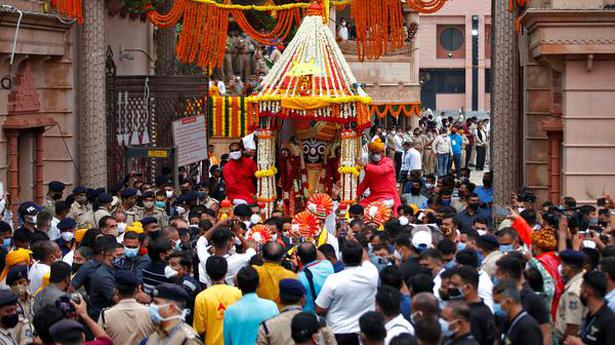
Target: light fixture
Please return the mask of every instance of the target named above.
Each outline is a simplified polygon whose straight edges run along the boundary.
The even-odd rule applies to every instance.
[[[450,50],[448,53],[448,57],[451,58],[452,57],[452,53]]]
[[[478,36],[478,30],[476,29],[472,29],[471,32],[472,36]]]

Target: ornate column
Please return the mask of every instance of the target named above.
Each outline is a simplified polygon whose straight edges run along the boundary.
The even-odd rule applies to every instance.
[[[491,117],[492,121],[491,130],[491,168],[494,172],[494,204],[505,205],[509,200],[509,193],[517,191],[519,176],[519,143],[518,139],[519,129],[518,113],[519,93],[519,55],[517,43],[516,22],[516,14],[508,10],[509,2],[501,0],[492,0],[492,23],[491,27],[492,33],[491,37],[492,43],[492,78]]]
[[[258,138],[257,159],[257,171],[255,174],[257,178],[257,194],[256,201],[265,205],[262,207],[266,216],[269,217],[273,210],[277,195],[275,176],[277,172],[275,165],[275,156],[276,152],[275,143],[275,135],[272,130],[264,129],[259,129],[256,134]]]
[[[356,203],[357,195],[357,188],[359,181],[360,170],[356,165],[357,160],[360,156],[360,146],[359,142],[360,138],[359,134],[352,130],[347,129],[341,131],[340,164],[339,170],[341,182],[342,180],[340,197],[341,201],[340,209],[345,210],[351,205]]]
[[[35,189],[34,193],[36,202],[37,204],[42,205],[43,201],[43,192],[44,176],[43,147],[43,139],[44,127],[40,127],[35,130]]]
[[[8,164],[9,176],[8,191],[10,194],[11,209],[13,216],[13,220],[14,224],[17,224],[17,210],[19,203],[19,176],[18,145],[19,130],[7,130],[8,144]]]
[[[81,183],[90,187],[107,187],[107,138],[105,98],[105,11],[104,0],[89,0],[83,1],[84,13],[84,21],[82,37],[82,51],[81,55],[82,75],[82,112],[80,116],[81,121],[80,156]]]
[[[175,27],[168,28],[155,28],[154,41],[156,53],[155,70],[155,75],[173,75],[177,74],[176,55],[176,38]],[[173,5],[173,0],[167,0],[159,6],[161,13],[168,13],[171,9]]]

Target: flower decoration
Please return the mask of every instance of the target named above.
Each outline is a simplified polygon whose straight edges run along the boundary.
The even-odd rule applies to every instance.
[[[317,217],[312,213],[308,211],[304,211],[295,215],[292,221],[291,229],[290,231],[291,235],[295,236],[299,235],[305,239],[313,239],[319,230],[319,221]]]
[[[271,229],[268,225],[258,224],[254,226],[251,229],[250,235],[248,236],[248,240],[252,240],[262,245],[272,240],[272,233]]]
[[[391,208],[386,205],[384,201],[376,201],[371,203],[365,208],[364,215],[364,219],[366,223],[375,223],[379,225],[383,224],[391,217],[392,213]]]
[[[328,195],[323,193],[316,193],[311,196],[307,202],[306,209],[314,214],[319,218],[323,219],[327,217],[333,210],[333,202],[332,198]]]

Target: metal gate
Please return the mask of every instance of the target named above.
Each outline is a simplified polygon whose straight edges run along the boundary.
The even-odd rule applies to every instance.
[[[172,121],[186,117],[203,114],[207,115],[207,77],[203,75],[177,76],[146,75],[138,76],[117,76],[112,52],[109,47],[107,55],[106,98],[107,126],[108,180],[111,185],[124,180],[124,171],[134,171],[143,175],[144,180],[153,182],[154,178],[160,174],[163,167],[171,168],[173,162],[148,159],[134,160],[129,167],[125,167],[124,151],[126,147],[155,146],[168,147],[173,146],[172,129]]]

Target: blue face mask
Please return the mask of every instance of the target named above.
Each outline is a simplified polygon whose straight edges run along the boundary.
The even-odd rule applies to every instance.
[[[500,252],[504,253],[511,252],[514,250],[513,245],[511,244],[507,244],[505,245],[500,245],[499,248]]]
[[[497,303],[493,303],[494,313],[496,316],[505,318],[507,316],[507,312],[501,308],[501,305]]]
[[[446,206],[450,206],[451,202],[450,198],[449,200],[441,200],[441,205]]]
[[[124,247],[124,256],[131,259],[135,258],[138,254],[139,248],[130,248]]]
[[[456,261],[452,260],[448,262],[444,265],[445,270],[450,270],[454,268],[455,266],[455,262]]]
[[[453,332],[451,331],[449,327],[450,325],[448,321],[441,318],[439,320],[440,327],[445,338],[450,338],[453,336]]]
[[[155,204],[156,207],[161,208],[165,208],[166,206],[166,202],[162,201],[156,201]]]
[[[492,278],[492,280],[493,286],[494,286],[498,285],[499,281],[499,278],[498,280],[497,276],[494,275]]]
[[[457,245],[457,250],[458,252],[464,250],[465,248],[465,243],[461,242],[457,242],[456,247]]]
[[[4,239],[3,242],[2,247],[7,250],[11,247],[11,243],[12,239],[10,238],[6,238],[8,239]]]
[[[598,218],[591,218],[589,222],[589,225],[598,225],[598,220],[599,222]]]
[[[162,318],[159,312],[160,307],[163,307],[152,303],[149,306],[149,312],[150,318],[152,322],[154,325],[158,325],[165,320]]]

